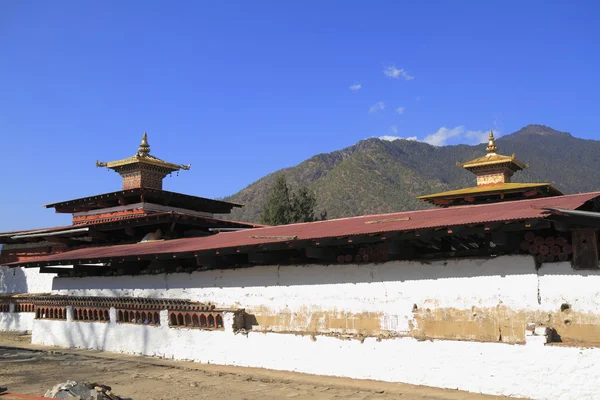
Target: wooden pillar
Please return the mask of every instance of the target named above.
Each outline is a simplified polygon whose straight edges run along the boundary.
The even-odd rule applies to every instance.
[[[573,256],[573,267],[576,269],[593,269],[598,268],[599,263],[598,260],[598,249],[597,234],[595,229],[579,229],[572,232]]]

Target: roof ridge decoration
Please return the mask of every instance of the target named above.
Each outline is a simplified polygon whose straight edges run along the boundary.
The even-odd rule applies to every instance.
[[[488,145],[486,149],[488,153],[495,153],[498,149],[497,144],[496,146],[494,137],[492,129],[491,129],[489,134],[488,141]]]
[[[457,162],[457,166],[464,168],[475,175],[477,180],[477,186],[423,196],[417,198],[442,207],[452,206],[460,204],[474,204],[478,202],[488,202],[527,198],[534,196],[542,197],[559,195],[563,194],[548,183],[512,183],[511,179],[513,174],[530,166],[519,161],[514,153],[510,156],[498,154],[498,146],[492,130],[490,130],[485,155],[463,163]]]
[[[108,162],[101,162],[96,159],[96,167],[106,167],[110,169],[139,162],[142,163],[166,168],[173,171],[184,170],[188,170],[191,168],[191,164],[175,164],[167,162],[150,154],[150,147],[147,136],[147,132],[144,131],[140,145],[136,154],[130,157],[120,160]]]
[[[130,189],[140,187],[152,188],[162,190],[162,182],[163,178],[172,173],[181,170],[190,170],[191,164],[186,165],[170,163],[150,154],[150,146],[148,140],[147,133],[144,131],[138,150],[133,156],[120,160],[108,162],[101,162],[96,160],[96,167],[105,167],[113,170],[121,175],[123,179],[123,189]]]
[[[149,144],[147,140],[147,132],[144,132],[142,139],[142,141],[138,150],[138,154],[141,156],[146,155],[150,153],[150,148]]]
[[[487,154],[483,156],[463,163],[457,162],[457,166],[461,166],[468,170],[480,167],[491,166],[500,166],[504,164],[514,172],[528,168],[529,164],[523,163],[517,159],[515,153],[510,156],[502,155],[497,153],[498,149],[492,129],[490,132],[486,149]],[[470,171],[476,174],[474,171]]]

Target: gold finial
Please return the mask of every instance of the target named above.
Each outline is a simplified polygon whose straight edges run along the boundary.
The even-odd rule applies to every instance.
[[[140,146],[138,150],[138,154],[142,156],[150,153],[150,147],[147,140],[147,134],[148,133],[144,132]]]
[[[494,135],[492,130],[490,130],[490,132],[488,140],[489,140],[488,145],[486,149],[488,153],[494,153],[496,152],[498,148],[496,144],[495,143]]]

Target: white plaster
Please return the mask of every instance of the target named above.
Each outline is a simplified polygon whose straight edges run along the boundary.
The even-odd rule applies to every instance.
[[[4,312],[0,312],[0,332],[12,332],[23,333],[27,332],[32,331],[34,318],[35,317],[34,313],[20,313]]]
[[[514,309],[529,309],[538,307],[537,293],[538,279],[532,257],[513,256],[484,260],[456,260],[427,264],[416,262],[394,262],[360,265],[259,266],[251,268],[173,274],[109,277],[55,278],[53,294],[84,296],[126,296],[182,298],[211,303],[226,308],[265,309],[274,314],[297,313],[332,311],[351,313],[383,313],[382,329],[400,333],[407,332],[413,315],[413,306],[431,309],[449,307],[464,309],[475,307],[496,307],[499,303]]]
[[[369,337],[362,343],[357,340],[342,340],[325,336],[317,336],[315,340],[302,335],[251,332],[247,334],[236,334],[230,331],[210,331],[126,324],[87,322],[68,322],[48,320],[34,320],[33,343],[74,348],[88,348],[217,364],[267,368],[316,374],[407,383],[465,390],[473,392],[541,399],[597,399],[600,386],[599,349],[584,349],[542,345],[543,336],[534,336],[538,341],[522,345],[457,341],[420,341],[410,338],[395,338],[378,341]]]
[[[559,311],[562,304],[568,304],[573,311],[600,314],[600,270],[574,270],[569,262],[561,263],[548,263],[543,265],[539,272],[540,276],[539,280],[541,300],[541,306],[544,311]]]
[[[196,329],[169,328],[165,312],[161,312],[161,327],[109,323],[71,322],[34,320],[33,343],[71,347],[80,347],[214,363],[296,371],[318,374],[393,381],[466,390],[491,394],[527,397],[537,399],[595,399],[600,391],[600,350],[545,345],[546,336],[527,335],[526,345],[456,341],[419,341],[409,338],[356,341],[316,335],[316,342],[307,336],[278,333],[260,333],[236,334],[232,331],[204,331]],[[558,311],[563,303],[571,304],[572,310],[600,314],[600,271],[574,271],[568,263],[546,264],[537,272],[532,256],[507,256],[494,259],[437,261],[429,264],[414,262],[389,262],[384,264],[311,266],[271,266],[162,275],[74,278],[55,278],[53,294],[72,295],[166,297],[188,299],[212,303],[219,307],[266,311],[275,314],[293,314],[303,312],[378,313],[382,315],[382,328],[399,333],[406,332],[413,316],[413,304],[420,308],[452,308],[465,310],[503,305],[515,311]]]
[[[56,274],[43,274],[39,272],[39,268],[11,268],[3,266],[0,266],[0,293],[49,293],[52,288],[52,281],[55,275]]]

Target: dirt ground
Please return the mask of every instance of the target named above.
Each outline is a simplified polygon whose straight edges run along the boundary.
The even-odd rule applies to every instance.
[[[8,386],[10,392],[41,396],[54,385],[67,380],[87,380],[112,386],[114,393],[137,400],[225,399],[238,400],[267,399],[327,400],[331,399],[370,400],[402,399],[411,400],[469,400],[500,399],[496,397],[471,394],[455,390],[441,390],[427,387],[328,377],[260,369],[209,365],[107,353],[85,350],[64,350],[31,345],[26,337],[14,337],[0,336],[0,386]]]

